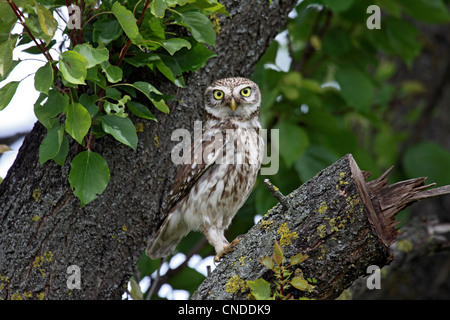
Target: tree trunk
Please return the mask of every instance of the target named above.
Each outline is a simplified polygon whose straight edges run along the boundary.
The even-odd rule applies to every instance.
[[[273,271],[267,268],[260,262],[263,257],[274,256],[274,243],[276,239],[282,246],[286,259],[301,253],[308,256],[306,260],[294,267],[301,269],[304,279],[308,279],[314,286],[313,290],[303,292],[292,287],[285,292],[297,298],[301,296],[319,299],[335,299],[359,277],[367,274],[367,268],[372,265],[380,268],[392,261],[393,257],[390,247],[397,237],[394,220],[395,214],[409,204],[418,200],[450,193],[450,186],[424,190],[432,185],[424,186],[424,178],[413,179],[389,185],[386,178],[390,170],[374,181],[365,182],[370,173],[360,171],[352,156],[347,155],[320,173],[284,198],[279,196],[280,203],[268,212],[242,239],[234,252],[228,255],[202,284],[194,294],[192,299],[248,299],[249,290],[245,281],[261,278],[269,282],[276,282]],[[279,194],[276,188],[269,184],[274,194]]]
[[[179,90],[172,85],[151,77],[150,71],[139,70],[133,76],[153,82],[160,81],[158,87],[166,94],[174,94],[178,102],[172,103],[170,115],[157,114],[158,123],[139,119],[144,125],[144,132],[139,134],[139,144],[135,153],[109,136],[96,141],[95,150],[105,157],[111,171],[111,178],[107,190],[96,200],[81,209],[79,200],[73,196],[67,181],[70,161],[77,151],[72,147],[65,166],[61,168],[52,161],[40,166],[38,159],[39,145],[45,135],[45,129],[38,123],[26,138],[14,164],[0,187],[0,299],[119,299],[149,238],[163,217],[165,202],[176,168],[170,159],[170,152],[173,145],[170,140],[172,131],[178,128],[192,128],[194,120],[198,120],[203,113],[202,103],[204,89],[215,80],[229,76],[249,76],[255,64],[286,21],[288,14],[298,2],[293,0],[270,1],[265,0],[245,1],[225,0],[224,4],[232,18],[224,17],[220,19],[221,31],[217,38],[217,58],[211,59],[204,68],[185,77],[187,88]],[[66,285],[71,281],[72,272],[67,268],[73,265],[79,267],[81,282],[79,290]]]

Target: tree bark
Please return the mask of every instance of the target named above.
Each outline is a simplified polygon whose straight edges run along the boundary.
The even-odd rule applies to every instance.
[[[126,285],[149,238],[163,217],[165,202],[176,168],[170,159],[170,152],[173,145],[170,140],[172,131],[177,128],[192,128],[194,120],[200,119],[203,113],[202,103],[204,89],[215,80],[229,76],[249,76],[259,58],[284,24],[288,14],[298,2],[293,0],[268,1],[264,0],[246,1],[226,0],[222,2],[233,18],[220,17],[221,31],[217,39],[216,58],[210,60],[202,70],[185,76],[186,88],[180,89],[151,75],[150,71],[138,70],[133,77],[153,82],[166,94],[173,94],[178,101],[170,103],[171,111],[169,115],[157,113],[158,123],[137,119],[144,125],[144,132],[139,134],[139,144],[135,153],[109,136],[96,141],[94,150],[105,157],[111,171],[111,178],[107,190],[96,200],[81,209],[79,200],[73,196],[67,181],[70,160],[77,154],[72,145],[65,167],[61,167],[52,162],[40,165],[38,159],[39,144],[45,136],[45,129],[38,123],[26,138],[14,164],[0,187],[0,299],[120,299]],[[81,289],[68,289],[67,282],[70,273],[66,272],[70,265],[77,265],[81,273]]]
[[[249,290],[245,287],[246,280],[254,280],[261,278],[274,283],[274,272],[262,265],[260,258],[274,255],[274,243],[276,239],[281,245],[287,258],[301,253],[309,256],[306,260],[295,267],[301,269],[304,279],[314,279],[314,289],[310,292],[303,292],[292,287],[286,292],[297,298],[301,296],[318,299],[335,299],[360,276],[366,275],[368,266],[375,265],[380,268],[390,263],[393,257],[390,247],[397,237],[394,220],[395,214],[408,205],[418,200],[450,193],[450,186],[424,190],[432,185],[424,185],[425,178],[417,178],[388,185],[387,178],[390,170],[375,180],[367,182],[366,179],[371,173],[361,171],[351,155],[347,155],[321,172],[287,196],[280,198],[280,203],[268,212],[242,239],[234,252],[228,255],[199,287],[192,297],[194,299],[248,299]]]

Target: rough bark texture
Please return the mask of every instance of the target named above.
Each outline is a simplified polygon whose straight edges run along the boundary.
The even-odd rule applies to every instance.
[[[273,255],[275,239],[283,246],[285,257],[289,258],[299,253],[306,254],[310,257],[296,267],[301,269],[305,279],[309,278],[317,280],[314,291],[304,293],[294,288],[290,293],[295,297],[303,295],[309,298],[324,299],[335,299],[359,277],[366,274],[368,266],[375,265],[381,267],[389,263],[393,258],[390,248],[396,237],[393,220],[395,214],[409,204],[420,199],[450,193],[450,186],[424,191],[424,178],[419,178],[388,185],[386,177],[389,171],[374,181],[365,182],[370,173],[360,171],[352,156],[348,155],[320,173],[287,196],[254,226],[241,241],[234,252],[227,256],[201,285],[193,295],[192,299],[248,299],[249,290],[236,284],[236,279],[251,280],[262,278],[269,282],[273,280],[273,272],[265,267],[259,262],[260,258]]]
[[[70,190],[67,180],[70,162],[76,152],[73,147],[64,168],[50,162],[42,166],[38,163],[38,147],[45,135],[45,129],[38,124],[26,138],[17,158],[8,175],[0,186],[0,298],[93,299],[116,299],[120,298],[149,237],[153,234],[162,216],[165,200],[176,169],[170,158],[171,143],[170,138],[172,131],[177,128],[191,128],[194,120],[198,120],[202,114],[203,93],[207,85],[220,78],[228,76],[249,76],[255,64],[285,22],[288,14],[298,2],[293,0],[268,1],[264,0],[247,1],[225,0],[224,4],[233,18],[221,17],[221,32],[218,36],[216,50],[218,57],[210,60],[205,68],[185,77],[187,88],[180,90],[171,85],[154,78],[150,79],[166,94],[174,94],[180,103],[171,103],[171,112],[168,116],[156,112],[159,123],[140,120],[144,125],[144,132],[139,134],[139,143],[136,153],[108,137],[96,141],[94,151],[101,153],[107,161],[111,171],[111,180],[105,192],[96,200],[82,209]],[[66,271],[69,265],[77,265],[81,271],[81,290],[69,290],[66,285],[68,275]],[[143,69],[133,75],[135,79],[152,77],[149,71]]]

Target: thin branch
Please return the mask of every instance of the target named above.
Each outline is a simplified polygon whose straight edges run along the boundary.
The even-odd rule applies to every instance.
[[[333,14],[331,10],[323,9],[318,15],[315,21],[307,42],[305,49],[300,62],[296,69],[304,73],[304,70],[308,61],[314,53],[315,49],[311,43],[311,37],[316,34],[321,40],[330,26],[331,19]],[[322,27],[319,30],[319,23],[325,13],[325,21]]]
[[[30,37],[47,60],[50,62],[55,73],[59,71],[53,63],[53,60],[45,45],[40,40],[38,43],[38,41],[27,26],[25,22],[25,18],[23,14],[17,6],[12,0],[8,0],[8,3],[17,17],[19,21],[19,22],[23,27],[25,31]]]
[[[288,198],[281,193],[278,188],[271,183],[269,179],[265,179],[264,182],[264,183],[270,192],[271,192],[272,196],[276,198],[281,204],[285,210],[289,210],[290,206]]]
[[[125,46],[121,50],[119,58],[116,64],[118,66],[120,65],[126,54],[132,42],[131,39],[129,39]],[[141,24],[145,13],[148,7],[150,0],[146,0],[146,2],[139,18],[137,21],[137,25],[139,28]]]

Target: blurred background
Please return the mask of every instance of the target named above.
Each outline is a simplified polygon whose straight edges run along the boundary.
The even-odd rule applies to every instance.
[[[303,0],[291,13],[286,27],[272,43],[255,68],[252,78],[261,88],[263,99],[261,118],[263,128],[280,130],[280,166],[277,175],[267,177],[286,195],[346,154],[351,153],[362,170],[373,172],[371,178],[375,178],[394,164],[389,183],[422,176],[440,186],[450,184],[450,63],[449,0],[389,0],[377,1],[355,0]],[[450,257],[447,246],[423,246],[415,251],[414,244],[430,239],[425,237],[418,240],[413,236],[432,226],[444,226],[443,237],[448,236],[450,220],[450,196],[415,204],[399,213],[400,228],[404,233],[403,246],[395,245],[400,255],[406,251],[410,258],[400,259],[400,265],[382,269],[382,290],[352,290],[351,298],[378,299],[450,299]],[[0,177],[5,177],[25,134],[31,130],[35,121],[33,105],[38,95],[34,89],[33,73],[45,63],[38,54],[19,53],[26,48],[19,48],[13,53],[25,61],[21,69],[16,68],[7,80],[0,83],[0,87],[12,80],[19,80],[31,74],[19,87],[18,92],[8,107],[0,112],[0,144],[7,145],[13,150],[0,154]],[[214,270],[213,250],[200,233],[190,233],[180,244],[177,249],[160,270],[161,281],[152,289],[152,298],[187,299],[207,275],[207,266]],[[235,218],[227,234],[228,240],[247,232],[276,202],[262,183],[264,177],[260,177],[250,198]],[[160,262],[151,260],[143,254],[137,266],[134,281],[129,287],[129,293],[138,284],[147,297]],[[56,56],[65,39],[60,35],[51,54]],[[367,8],[372,4],[378,5],[380,16],[373,16],[376,12],[367,12]],[[378,17],[380,29],[369,29]],[[131,298],[131,294],[125,294],[123,298]]]

